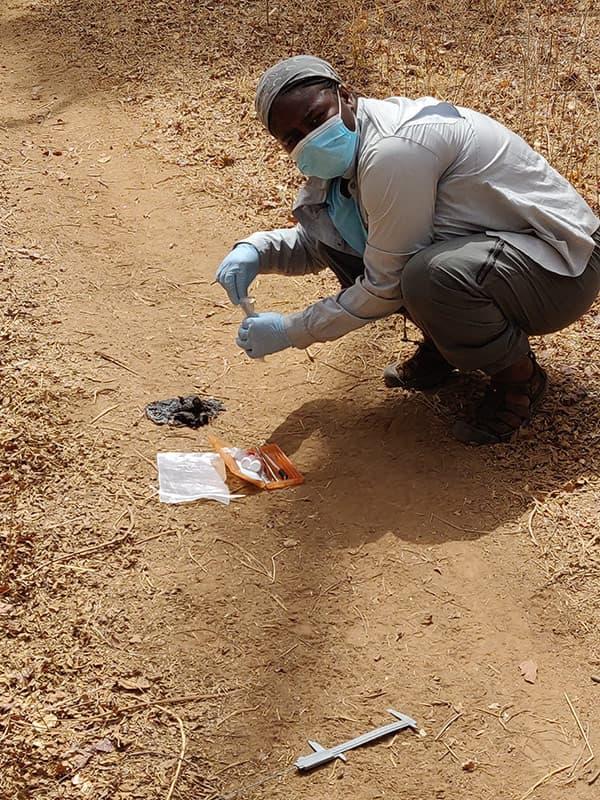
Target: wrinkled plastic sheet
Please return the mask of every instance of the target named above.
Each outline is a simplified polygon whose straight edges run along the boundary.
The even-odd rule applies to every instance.
[[[187,452],[158,452],[157,459],[159,486],[159,500],[164,503],[176,504],[205,499],[215,500],[225,505],[229,504],[232,496],[225,481],[226,471],[224,461],[218,453],[208,452],[199,453]]]

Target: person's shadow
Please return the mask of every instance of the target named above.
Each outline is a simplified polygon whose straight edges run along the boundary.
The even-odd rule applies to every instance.
[[[306,503],[309,518],[315,519],[315,531],[331,530],[344,531],[338,539],[340,546],[353,546],[391,533],[403,540],[434,544],[447,540],[476,538],[503,526],[513,527],[534,502],[533,495],[555,490],[573,481],[587,468],[581,463],[590,452],[585,437],[577,436],[577,429],[585,430],[600,412],[573,377],[552,373],[552,388],[546,401],[546,409],[514,443],[492,447],[472,448],[453,440],[449,431],[450,419],[477,388],[477,381],[469,376],[459,379],[459,385],[433,396],[395,392],[372,396],[364,389],[345,398],[312,400],[291,412],[269,437],[303,468],[307,482],[297,490]],[[562,432],[567,426],[574,434],[567,449],[562,446]]]

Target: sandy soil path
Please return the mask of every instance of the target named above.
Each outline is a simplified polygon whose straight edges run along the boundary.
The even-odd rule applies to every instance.
[[[40,766],[26,765],[20,797],[164,798],[173,777],[183,724],[187,748],[174,797],[224,796],[286,768],[313,737],[330,745],[384,722],[390,706],[415,716],[428,736],[400,735],[308,777],[289,773],[247,793],[260,798],[519,798],[547,774],[565,765],[566,787],[553,779],[532,795],[546,800],[594,797],[593,766],[569,772],[585,744],[564,696],[566,692],[595,748],[600,748],[600,713],[590,640],[579,638],[559,594],[550,591],[526,522],[533,507],[515,461],[491,461],[487,455],[451,442],[431,400],[386,394],[375,370],[364,373],[361,357],[380,367],[385,361],[361,340],[330,347],[312,362],[302,353],[286,353],[262,365],[246,363],[233,343],[238,316],[211,281],[220,256],[247,227],[236,206],[222,206],[198,190],[198,173],[165,163],[143,139],[145,121],[74,63],[61,69],[58,53],[47,57],[56,72],[32,75],[31,57],[41,43],[17,24],[17,6],[3,18],[1,153],[11,208],[11,245],[41,254],[42,261],[16,254],[24,270],[43,270],[51,318],[42,321],[48,359],[74,390],[66,401],[69,426],[83,432],[82,476],[94,471],[94,484],[72,482],[72,490],[50,502],[45,521],[96,517],[81,546],[110,539],[117,515],[130,513],[135,539],[95,553],[41,571],[40,589],[46,598],[45,637],[27,640],[11,657],[25,668],[47,655],[54,632],[75,669],[36,689],[36,707],[57,717],[47,732],[15,721],[5,735],[35,739]],[[297,491],[251,496],[226,508],[203,504],[174,508],[161,507],[152,493],[154,456],[159,449],[205,449],[207,435],[154,428],[140,413],[146,401],[198,389],[224,399],[228,408],[215,427],[226,439],[242,445],[271,437],[292,455],[308,479]],[[105,738],[122,744],[73,770],[73,749]],[[286,285],[275,279],[261,281],[256,295],[292,307]],[[94,693],[99,706],[69,713],[60,693]],[[295,285],[293,303],[318,295],[321,284]],[[535,684],[525,683],[518,666],[533,659],[540,670]],[[147,701],[155,706],[109,717],[119,704]],[[157,709],[162,699],[192,695],[192,700]],[[68,764],[51,780],[51,764]]]

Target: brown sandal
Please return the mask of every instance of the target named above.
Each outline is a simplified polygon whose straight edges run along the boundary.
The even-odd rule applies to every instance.
[[[474,422],[457,421],[453,428],[453,435],[461,442],[472,444],[491,444],[509,441],[516,431],[529,424],[533,413],[543,398],[547,385],[547,374],[537,363],[534,354],[530,351],[529,356],[534,368],[531,377],[525,382],[511,383],[492,380],[490,386],[476,411]],[[515,401],[515,398],[521,398],[524,402]]]
[[[443,357],[432,342],[424,341],[418,345],[417,349],[413,356],[401,363],[390,364],[385,369],[383,375],[385,385],[389,388],[400,388],[416,390],[425,390],[437,388],[445,383],[455,371],[454,367]]]

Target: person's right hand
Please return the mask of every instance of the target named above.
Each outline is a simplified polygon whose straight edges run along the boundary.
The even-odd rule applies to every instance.
[[[228,254],[219,267],[216,274],[216,280],[227,291],[230,301],[235,305],[239,305],[241,300],[248,295],[248,290],[250,285],[259,273],[260,268],[258,251],[254,246],[246,243],[240,243]]]

